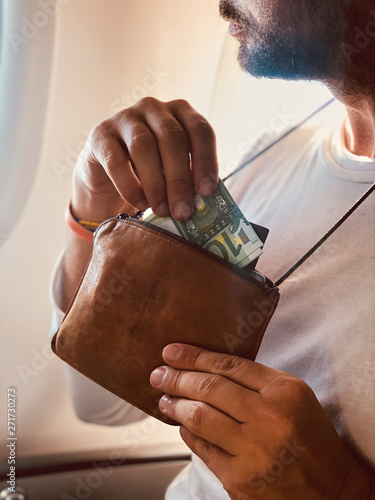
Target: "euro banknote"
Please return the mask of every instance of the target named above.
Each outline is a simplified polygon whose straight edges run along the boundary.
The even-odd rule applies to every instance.
[[[233,199],[223,182],[219,180],[218,188],[215,194],[208,199],[195,194],[195,211],[189,220],[182,222],[169,217],[162,218],[155,215],[150,208],[143,214],[142,220],[186,239],[204,248],[241,268],[245,267],[258,258],[262,253],[263,244],[251,224],[245,217]]]

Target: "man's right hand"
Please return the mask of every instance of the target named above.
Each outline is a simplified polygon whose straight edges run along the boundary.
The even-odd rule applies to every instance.
[[[72,211],[77,218],[100,222],[124,212],[132,215],[151,206],[154,212],[161,217],[170,215],[179,220],[185,220],[193,213],[194,189],[203,196],[211,196],[216,191],[218,180],[218,168],[215,135],[207,120],[193,109],[185,100],[162,102],[153,98],[144,98],[133,106],[120,112],[97,126],[90,135],[77,163],[73,177]],[[69,230],[67,237],[67,244],[55,277],[54,294],[59,307],[65,312],[72,298],[92,252],[92,244]]]
[[[91,133],[81,154],[74,172],[72,208],[77,217],[99,222],[122,212],[133,214],[139,210],[144,210],[150,206],[154,213],[162,217],[170,215],[179,220],[187,220],[194,211],[194,188],[200,195],[209,197],[216,191],[218,179],[218,166],[215,135],[212,128],[205,118],[192,108],[190,104],[183,100],[164,102],[149,97],[140,100],[135,105],[120,112],[99,124]]]

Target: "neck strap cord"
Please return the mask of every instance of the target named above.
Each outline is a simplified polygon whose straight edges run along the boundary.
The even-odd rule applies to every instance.
[[[293,266],[279,279],[276,281],[275,286],[279,286],[297,270],[308,258],[320,248],[323,244],[357,209],[375,190],[375,182],[368,189],[326,234]],[[301,121],[262,150],[243,163],[223,179],[224,183],[230,178],[249,165],[287,137],[302,126],[307,122],[334,102],[336,99],[331,99]]]
[[[375,183],[370,186],[370,187],[357,201],[341,218],[307,253],[293,266],[278,280],[276,281],[275,285],[278,286],[281,284],[297,270],[318,248],[340,227],[355,211],[375,190]]]

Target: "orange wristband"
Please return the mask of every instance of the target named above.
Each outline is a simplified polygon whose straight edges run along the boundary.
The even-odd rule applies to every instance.
[[[91,243],[93,242],[93,236],[94,230],[101,224],[97,222],[81,221],[75,218],[72,212],[71,201],[70,201],[65,213],[65,219],[67,224],[71,230],[81,238]],[[90,226],[93,230],[88,229],[84,226]]]

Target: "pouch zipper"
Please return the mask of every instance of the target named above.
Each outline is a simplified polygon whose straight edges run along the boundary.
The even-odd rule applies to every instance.
[[[199,250],[210,258],[216,261],[225,267],[233,271],[238,275],[261,286],[265,291],[270,292],[278,288],[262,273],[256,269],[248,271],[245,271],[240,268],[192,242],[174,234],[162,228],[156,226],[150,223],[131,216],[126,213],[121,213],[116,216],[105,221],[100,224],[92,236],[95,238],[97,232],[102,225],[112,220],[122,220],[124,221],[129,220],[149,228],[159,233],[167,236],[181,243],[181,241],[188,246],[192,248],[197,252]]]

